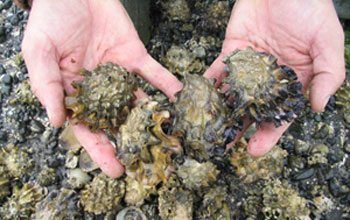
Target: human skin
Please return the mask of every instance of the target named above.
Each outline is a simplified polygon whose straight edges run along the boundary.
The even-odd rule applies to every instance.
[[[92,0],[34,0],[22,45],[22,52],[28,69],[31,85],[34,93],[46,109],[51,124],[56,127],[62,126],[66,119],[67,114],[64,105],[64,91],[68,94],[75,92],[70,82],[83,79],[79,74],[80,69],[85,68],[92,71],[99,63],[114,62],[124,67],[131,73],[137,73],[161,90],[173,100],[175,99],[174,94],[182,88],[182,84],[169,72],[152,58],[147,52],[122,4],[117,0],[106,0],[102,1]],[[89,128],[82,124],[71,124],[76,137],[103,172],[112,177],[117,177],[123,174],[124,169],[115,156],[115,150],[106,136],[102,131],[95,133],[90,132]],[[137,91],[135,95],[139,98],[146,96],[141,91]]]
[[[310,100],[312,109],[317,112],[323,111],[330,97],[337,90],[344,80],[345,76],[344,49],[344,34],[331,0],[295,0],[291,1],[271,0],[237,0],[232,11],[221,53],[204,75],[209,78],[216,78],[219,85],[224,75],[222,58],[228,53],[237,49],[244,49],[250,46],[259,51],[272,54],[278,58],[278,63],[293,68],[302,84],[304,93],[310,86]],[[256,157],[264,155],[276,144],[278,140],[291,123],[285,124],[278,128],[272,123],[261,123],[250,140],[248,146],[248,151],[251,155]],[[238,134],[236,142],[252,122],[245,118],[243,131]]]

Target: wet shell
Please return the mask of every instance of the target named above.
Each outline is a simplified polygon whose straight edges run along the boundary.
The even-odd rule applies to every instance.
[[[93,179],[91,183],[85,186],[85,187],[81,192],[81,201],[85,211],[98,215],[112,210],[118,206],[125,193],[125,183],[124,181],[107,177],[105,174],[101,173]]]
[[[226,202],[225,201],[227,193],[227,189],[221,186],[216,186],[209,189],[209,190],[203,197],[202,203],[200,208],[199,215],[200,219],[206,219],[212,217],[214,217],[214,219],[223,220],[230,220],[230,211]]]
[[[5,198],[11,194],[10,187],[10,177],[8,173],[8,170],[4,167],[6,166],[0,165],[0,205]]]
[[[77,206],[79,198],[77,193],[73,190],[65,188],[62,188],[60,191],[56,190],[51,191],[46,198],[36,205],[35,220],[51,220],[74,219],[80,219],[82,218],[79,213],[79,209]]]
[[[155,185],[162,181],[166,180],[168,176],[174,168],[172,161],[172,157],[183,152],[179,141],[176,137],[165,134],[162,129],[162,125],[170,116],[170,112],[158,110],[156,102],[149,102],[146,100],[142,100],[131,112],[126,121],[120,128],[117,139],[117,155],[122,164],[125,166],[127,175],[146,185]]]
[[[118,213],[116,219],[117,220],[147,220],[147,218],[142,211],[138,208],[130,206],[130,207],[125,208]]]
[[[143,184],[132,178],[127,176],[125,179],[126,185],[126,191],[124,199],[125,202],[129,205],[141,206],[144,202],[144,201],[150,197],[150,195],[156,195],[157,193],[156,187],[153,185],[147,185]]]
[[[73,111],[72,119],[74,123],[82,122],[91,128],[92,131],[96,131],[97,129],[108,128],[112,129],[117,127],[124,122],[132,106],[132,103],[135,98],[134,92],[137,88],[136,82],[133,76],[128,73],[125,68],[124,68],[112,63],[108,63],[105,65],[100,64],[94,71],[83,70],[79,73],[86,78],[80,82],[73,81],[72,85],[77,91],[65,98],[65,104],[66,108]]]
[[[222,80],[223,84],[229,84],[230,88],[226,93],[227,98],[232,95],[234,99],[233,112],[235,118],[240,118],[246,115],[259,123],[263,121],[272,122],[277,126],[282,125],[282,122],[290,122],[300,114],[304,106],[304,97],[302,91],[302,83],[296,82],[297,76],[293,70],[286,66],[281,66],[277,65],[277,59],[272,55],[255,51],[249,47],[245,50],[235,50],[223,58],[223,61],[226,65],[224,69],[229,75]]]
[[[176,122],[174,130],[174,134],[182,137],[184,141],[184,144],[189,155],[199,160],[208,159],[213,156],[218,155],[222,155],[225,151],[226,145],[235,139],[236,133],[236,122],[229,118],[231,114],[229,108],[225,105],[223,95],[213,86],[213,82],[201,76],[186,74],[184,80],[184,86],[182,90],[176,94],[177,98],[175,105],[175,110]]]
[[[7,220],[13,220],[30,219],[30,216],[36,211],[35,207],[36,203],[41,201],[45,197],[47,193],[47,189],[39,186],[38,184],[33,186],[29,183],[25,183],[21,188],[16,185],[13,189],[12,195],[7,201],[0,209],[0,213],[2,217],[2,219]]]
[[[350,123],[350,102],[349,104],[350,96],[350,77],[347,77],[347,78],[341,87],[340,87],[335,96],[336,96],[336,104],[338,108],[340,108],[341,111],[345,120],[349,125]]]

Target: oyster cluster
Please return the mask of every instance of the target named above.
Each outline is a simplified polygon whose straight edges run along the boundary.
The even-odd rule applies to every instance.
[[[112,63],[108,63],[105,65],[100,64],[97,68],[92,71],[89,71],[84,69],[79,73],[86,78],[82,82],[73,81],[72,86],[76,89],[75,93],[71,94],[65,98],[65,104],[66,108],[73,111],[72,119],[74,123],[82,122],[91,127],[92,132],[98,129],[107,128],[112,129],[117,127],[124,122],[132,106],[135,96],[133,93],[137,88],[136,82],[133,76],[128,73],[125,68]]]
[[[347,77],[347,78],[341,87],[340,87],[335,96],[336,96],[336,104],[340,109],[343,114],[345,120],[349,125],[350,123],[350,106],[349,102],[350,98],[350,77]]]
[[[304,105],[304,97],[302,91],[302,83],[296,82],[297,76],[293,70],[286,66],[278,66],[276,58],[272,55],[261,52],[257,52],[249,47],[245,50],[235,50],[223,58],[223,61],[226,65],[224,70],[229,75],[222,80],[223,84],[229,84],[231,88],[224,94],[228,97],[232,95],[234,99],[233,110],[234,118],[240,118],[244,116],[248,116],[253,120],[259,123],[263,121],[272,122],[277,126],[281,126],[283,122],[290,122],[302,112]]]

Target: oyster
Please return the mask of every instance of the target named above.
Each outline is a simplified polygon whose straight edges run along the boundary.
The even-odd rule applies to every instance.
[[[183,90],[176,94],[177,98],[175,105],[176,125],[175,123],[174,134],[182,137],[184,141],[184,146],[188,154],[199,161],[206,160],[213,156],[224,154],[227,144],[234,140],[236,133],[236,122],[229,118],[230,112],[229,108],[225,105],[223,96],[217,90],[213,85],[212,81],[203,77],[196,75],[185,74],[184,81],[184,85]]]
[[[296,82],[297,76],[293,70],[286,66],[278,66],[276,58],[272,55],[254,51],[250,46],[245,50],[235,50],[223,58],[223,61],[226,65],[224,69],[229,75],[224,78],[222,82],[231,86],[226,93],[227,98],[232,95],[234,99],[234,108],[233,112],[234,118],[240,118],[246,115],[259,123],[263,121],[272,122],[277,126],[281,126],[283,121],[290,122],[301,113],[304,106],[304,97],[302,91],[302,83]]]
[[[157,194],[157,190],[155,186],[156,185],[147,185],[143,184],[132,178],[128,176],[125,178],[126,186],[126,191],[124,199],[125,202],[130,205],[141,206],[144,202],[145,199],[148,199],[151,194],[156,195]]]
[[[215,186],[217,187],[210,188],[208,192],[204,195],[199,213],[199,219],[206,219],[212,217],[217,220],[230,220],[230,211],[226,202],[225,201],[225,197],[226,199],[227,192],[226,188],[225,188],[221,186]]]
[[[21,83],[19,85],[15,90],[15,95],[8,100],[8,104],[15,106],[20,103],[25,103],[30,105],[39,104],[39,102],[38,100],[32,91],[31,88],[30,83],[28,78]]]
[[[200,163],[193,159],[186,158],[183,164],[178,166],[176,173],[182,180],[183,183],[186,188],[193,190],[199,189],[202,187],[208,187],[216,181],[216,178],[219,172],[216,168],[216,167],[213,163],[209,161],[202,163]]]
[[[35,212],[35,204],[40,201],[45,197],[47,193],[47,189],[39,186],[39,185],[32,186],[28,183],[25,183],[21,189],[17,186],[14,187],[12,195],[3,205],[0,210],[1,215],[3,220],[12,220],[29,219],[33,212]]]
[[[191,192],[182,188],[181,183],[176,175],[172,174],[169,179],[159,190],[159,195],[158,199],[160,216],[163,220],[188,220],[192,219],[193,211],[193,196]]]
[[[24,148],[20,148],[12,143],[9,143],[6,147],[6,149],[2,148],[0,152],[0,158],[6,166],[8,171],[10,175],[17,178],[21,178],[26,175],[30,174],[34,165],[34,161],[31,156]]]
[[[238,176],[244,179],[245,182],[250,183],[260,179],[269,179],[274,177],[282,172],[283,166],[283,159],[289,154],[284,150],[278,146],[275,146],[270,152],[263,156],[258,158],[254,158],[250,156],[246,149],[247,149],[247,142],[242,138],[236,145],[232,150],[233,151],[230,159],[231,165],[233,165]]]
[[[125,166],[127,175],[146,185],[155,185],[162,181],[166,181],[168,174],[175,168],[171,159],[182,153],[182,148],[179,141],[176,137],[165,134],[162,129],[162,124],[170,117],[170,113],[167,111],[161,111],[157,109],[157,102],[147,102],[147,100],[141,100],[137,107],[133,108],[126,121],[119,129],[119,132],[117,138],[117,155],[122,164]]]
[[[343,84],[338,90],[336,93],[336,103],[337,107],[339,107],[342,113],[345,120],[349,125],[350,123],[350,106],[349,102],[350,98],[350,77],[347,77],[347,78]]]
[[[84,189],[81,192],[81,201],[85,211],[98,215],[114,209],[119,205],[121,200],[124,196],[125,192],[125,183],[124,181],[107,177],[105,174],[101,173],[94,178],[90,184],[86,185]]]
[[[189,7],[186,0],[170,0],[168,1],[162,2],[163,5],[166,10],[165,9],[165,13],[167,17],[170,21],[183,21],[185,22],[189,20],[190,16],[191,16]]]
[[[72,86],[76,89],[76,92],[70,95],[65,98],[65,104],[66,108],[73,111],[72,119],[74,123],[82,122],[91,127],[92,132],[98,129],[105,128],[114,129],[124,122],[128,114],[135,96],[133,93],[137,88],[136,82],[133,76],[128,73],[125,68],[124,68],[112,63],[108,63],[105,65],[98,65],[98,67],[92,71],[83,70],[79,73],[86,78],[81,82],[72,82]]]
[[[77,193],[73,190],[62,188],[60,191],[54,190],[48,194],[46,198],[36,205],[36,209],[35,218],[37,220],[52,220],[73,219],[71,220],[80,219],[82,217],[79,213],[79,209],[77,206],[79,197]]]

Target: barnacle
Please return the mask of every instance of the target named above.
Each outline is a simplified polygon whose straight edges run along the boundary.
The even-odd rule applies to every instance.
[[[112,63],[108,63],[105,65],[99,65],[93,71],[83,70],[79,73],[86,78],[80,82],[72,81],[72,85],[77,91],[65,98],[65,107],[73,111],[72,120],[75,123],[82,122],[91,127],[92,131],[103,128],[115,128],[124,122],[132,106],[132,102],[135,98],[134,92],[137,88],[136,82],[133,76],[128,73],[125,68],[124,68]]]
[[[0,211],[4,220],[12,220],[29,219],[32,213],[35,212],[35,204],[40,201],[45,197],[47,193],[47,189],[37,185],[32,186],[30,183],[25,183],[21,188],[17,186],[13,187],[12,195],[2,206]]]
[[[86,185],[84,189],[81,192],[81,201],[84,207],[84,210],[88,212],[93,213],[97,215],[101,214],[116,208],[119,204],[125,193],[125,183],[124,181],[107,177],[105,174],[101,173],[95,177],[90,184]]]
[[[203,198],[200,209],[199,214],[200,219],[206,219],[210,217],[214,217],[214,219],[221,220],[227,220],[231,219],[230,216],[230,211],[226,202],[225,203],[226,194],[227,196],[227,191],[225,187],[220,186],[216,186],[209,189],[209,190],[203,197]]]
[[[277,59],[272,55],[255,51],[249,47],[245,50],[235,50],[223,58],[223,61],[226,65],[224,69],[229,75],[221,81],[225,84],[230,84],[229,90],[225,93],[227,97],[232,95],[234,99],[234,109],[233,114],[236,119],[246,115],[259,123],[263,121],[272,122],[277,126],[281,125],[283,121],[290,122],[300,114],[304,105],[304,97],[302,91],[302,83],[296,82],[297,76],[293,70],[286,66],[281,66],[277,65]]]
[[[147,220],[147,218],[143,212],[138,208],[130,206],[130,207],[125,208],[118,213],[116,217],[116,220]]]
[[[162,129],[162,124],[170,117],[170,113],[165,110],[162,111],[157,109],[157,102],[147,102],[147,100],[143,100],[134,108],[133,108],[126,121],[119,129],[119,132],[117,138],[117,155],[122,164],[125,166],[127,175],[146,185],[155,185],[162,181],[166,180],[168,175],[174,168],[172,161],[172,157],[183,152],[179,141],[176,137],[165,134]]]
[[[193,159],[187,158],[186,158],[183,164],[182,164],[177,167],[176,174],[181,178],[183,183],[186,188],[194,190],[196,189],[200,189],[202,187],[208,187],[216,181],[216,178],[219,172],[216,168],[216,167],[213,163],[209,161],[202,163],[200,163]]]
[[[349,104],[350,96],[350,79],[348,76],[347,78],[343,84],[338,90],[335,95],[336,97],[336,104],[340,109],[346,122],[350,124],[350,102]]]
[[[307,220],[311,219],[309,216],[310,212],[307,206],[308,201],[304,198],[299,196],[297,191],[296,191],[289,185],[287,181],[283,181],[281,182],[278,178],[273,180],[269,181],[263,190],[263,206],[262,210],[264,214],[266,219],[273,219],[282,220],[286,219]]]
[[[77,193],[73,190],[65,188],[62,188],[60,191],[56,190],[51,191],[43,201],[37,203],[36,207],[35,220],[55,220],[70,219],[74,220],[77,219],[81,219],[81,214],[79,213],[79,209],[77,205],[79,198]]]
[[[9,143],[6,147],[6,149],[4,148],[3,147],[0,151],[0,157],[7,169],[10,175],[17,178],[21,178],[25,175],[27,175],[31,172],[34,165],[34,161],[31,156],[24,147],[20,148],[12,143]]]
[[[275,146],[270,152],[263,156],[258,158],[252,158],[247,151],[247,142],[242,138],[236,145],[232,150],[232,154],[230,159],[231,165],[233,165],[238,176],[245,179],[243,180],[248,183],[253,182],[259,179],[267,179],[272,178],[282,172],[283,164],[283,159],[288,155],[287,151],[283,150],[279,146]]]
[[[175,105],[176,125],[175,123],[174,133],[182,137],[184,141],[184,145],[189,155],[199,160],[208,159],[213,156],[223,154],[227,144],[234,140],[236,133],[236,122],[229,118],[230,114],[229,108],[225,105],[223,96],[217,90],[213,85],[213,81],[197,75],[192,75],[186,74],[184,78],[184,86],[182,90],[176,94],[177,98]]]
[[[139,206],[143,204],[145,200],[149,198],[150,195],[154,195],[158,193],[157,192],[155,185],[146,185],[142,183],[141,183],[134,179],[128,176],[125,178],[126,186],[126,191],[125,195],[124,200],[127,204],[132,205]]]
[[[193,211],[193,196],[191,192],[182,188],[181,183],[178,178],[174,173],[165,184],[159,189],[158,206],[159,210],[159,214],[163,220],[176,220],[174,219],[188,220],[192,219]]]

